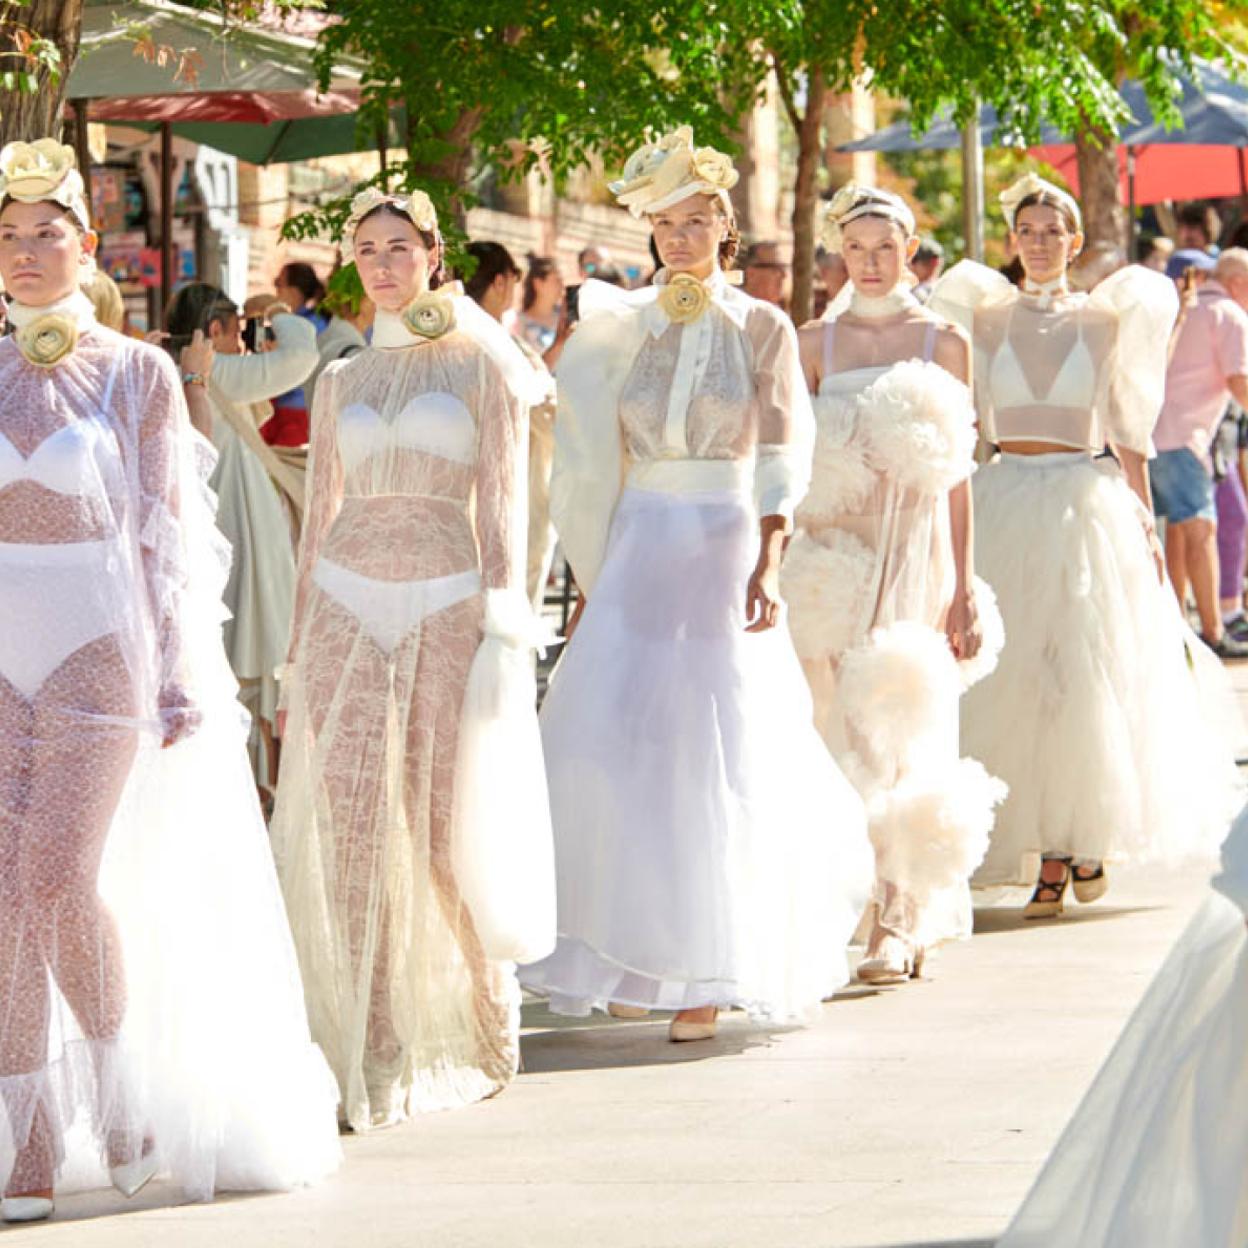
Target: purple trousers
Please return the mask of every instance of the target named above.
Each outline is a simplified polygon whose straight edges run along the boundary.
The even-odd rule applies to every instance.
[[[1215,497],[1217,512],[1217,539],[1220,569],[1220,598],[1224,600],[1239,600],[1243,592],[1246,554],[1246,536],[1248,532],[1248,500],[1236,469],[1232,464],[1225,478],[1216,484]]]

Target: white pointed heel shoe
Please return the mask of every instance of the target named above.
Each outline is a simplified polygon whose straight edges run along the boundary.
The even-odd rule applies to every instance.
[[[921,977],[926,952],[921,948],[915,948],[899,937],[890,933],[882,938],[874,956],[863,961],[857,969],[857,977],[860,982],[875,985],[899,984]]]
[[[54,1203],[51,1198],[42,1196],[13,1196],[0,1199],[0,1220],[9,1223],[23,1223],[40,1221],[48,1219],[54,1211]]]
[[[669,1033],[669,1041],[677,1043],[702,1041],[714,1038],[717,1032],[717,1013],[710,1021],[691,1021],[674,1018],[670,1024]]]
[[[159,1169],[159,1162],[153,1150],[130,1162],[110,1167],[110,1176],[113,1186],[128,1199],[138,1194],[156,1175]]]
[[[650,1012],[648,1008],[613,1002],[609,1002],[607,1009],[608,1014],[614,1018],[624,1020],[634,1020],[648,1017]]]

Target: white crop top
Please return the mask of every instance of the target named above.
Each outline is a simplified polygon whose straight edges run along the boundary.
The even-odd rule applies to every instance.
[[[348,405],[339,414],[337,435],[338,449],[345,471],[349,473],[373,456],[396,450],[424,452],[456,463],[468,465],[474,463],[476,450],[476,424],[467,406],[456,396],[442,391],[430,391],[413,397],[393,419],[384,417],[368,404],[356,401]]]

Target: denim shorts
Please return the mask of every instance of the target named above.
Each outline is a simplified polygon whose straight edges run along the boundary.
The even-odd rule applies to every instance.
[[[1213,479],[1210,471],[1203,461],[1186,447],[1175,450],[1161,451],[1149,465],[1155,513],[1171,523],[1179,524],[1196,519],[1216,520],[1216,510]]]

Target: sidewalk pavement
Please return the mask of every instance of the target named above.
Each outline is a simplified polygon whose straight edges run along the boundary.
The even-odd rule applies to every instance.
[[[666,1040],[666,1021],[560,1020],[534,1002],[525,1007],[524,1071],[512,1087],[490,1102],[345,1141],[346,1165],[318,1188],[292,1194],[220,1199],[212,1205],[161,1207],[171,1194],[156,1185],[129,1204],[111,1192],[62,1199],[52,1224],[0,1231],[3,1244],[83,1248],[879,1248],[988,1248],[1000,1234],[1125,1020],[1205,890],[1209,868],[1114,871],[1106,899],[1050,922],[1024,923],[1013,906],[979,910],[975,940],[943,950],[923,981],[879,991],[852,985],[826,1006],[816,1027],[778,1034],[750,1028],[740,1015],[729,1015],[712,1043],[676,1046]],[[1248,689],[1246,664],[1235,683]]]

